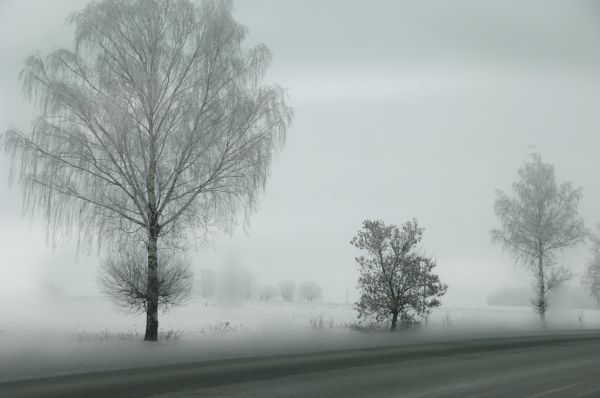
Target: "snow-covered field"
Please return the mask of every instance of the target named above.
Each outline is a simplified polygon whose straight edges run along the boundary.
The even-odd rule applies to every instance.
[[[0,381],[12,379],[105,369],[121,366],[139,366],[214,359],[250,355],[263,355],[316,350],[349,348],[374,344],[386,344],[427,339],[451,338],[468,334],[490,335],[495,333],[534,332],[539,328],[536,315],[527,307],[440,308],[433,312],[427,323],[417,330],[395,334],[358,332],[351,326],[356,324],[356,314],[351,304],[317,303],[251,302],[227,306],[198,299],[160,314],[160,328],[162,340],[159,344],[146,344],[142,341],[144,329],[144,316],[122,313],[101,297],[71,297],[66,299],[23,300],[3,306],[0,312]],[[554,310],[547,315],[551,330],[600,328],[600,311],[588,310]]]
[[[352,304],[324,303],[287,303],[278,301],[272,302],[243,302],[236,305],[222,305],[216,302],[196,298],[184,306],[171,308],[165,313],[160,313],[160,328],[163,334],[169,333],[173,337],[187,340],[217,335],[241,335],[277,331],[313,329],[349,329],[348,326],[358,321]],[[124,339],[135,339],[144,333],[145,315],[124,313],[103,298],[94,296],[81,296],[61,299],[29,300],[19,301],[17,305],[7,305],[0,309],[0,342],[14,334],[61,334],[74,341],[88,341],[96,336],[100,339],[120,336]],[[424,327],[430,329],[503,327],[509,329],[537,328],[537,317],[529,307],[486,306],[468,308],[444,307],[434,310]],[[594,328],[600,326],[600,310],[551,309],[547,317],[551,327],[564,328]]]
[[[327,327],[343,327],[345,323],[353,321],[355,314],[351,305],[320,303],[246,302],[235,305],[221,305],[213,301],[194,299],[184,306],[171,308],[165,313],[159,313],[160,328],[163,333],[171,332],[182,338],[191,339],[214,335],[259,333],[276,329],[297,329],[310,328],[310,321],[322,317]],[[101,297],[82,296],[61,300],[56,299],[50,303],[29,302],[21,303],[18,307],[0,314],[0,327],[4,334],[10,334],[12,330],[20,330],[39,331],[40,326],[55,333],[60,333],[76,340],[88,340],[93,336],[109,335],[138,336],[144,332],[145,315],[126,313],[120,311]]]

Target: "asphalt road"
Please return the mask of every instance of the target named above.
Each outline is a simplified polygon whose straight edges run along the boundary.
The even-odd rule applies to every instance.
[[[402,345],[317,353],[223,360],[103,372],[0,383],[0,397],[154,397],[415,397],[600,397],[600,332],[521,337],[515,337]]]

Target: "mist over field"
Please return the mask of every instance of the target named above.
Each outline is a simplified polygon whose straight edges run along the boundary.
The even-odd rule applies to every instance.
[[[214,220],[201,220],[185,231],[186,256],[178,270],[190,280],[175,280],[187,294],[184,300],[159,311],[158,340],[173,348],[173,359],[193,346],[205,357],[221,355],[229,344],[239,344],[229,353],[268,352],[265,335],[281,337],[280,347],[312,338],[325,348],[366,345],[361,336],[389,320],[356,319],[359,311],[370,311],[374,304],[361,296],[361,288],[368,285],[355,257],[372,254],[370,246],[351,243],[360,231],[379,233],[387,226],[398,226],[400,239],[390,229],[389,242],[411,243],[411,231],[402,228],[415,219],[412,253],[421,266],[435,264],[418,305],[412,303],[416,318],[407,323],[428,335],[539,330],[539,307],[546,311],[547,326],[556,330],[599,328],[600,313],[590,291],[588,265],[597,258],[598,242],[590,238],[600,220],[598,170],[600,79],[600,9],[594,2],[481,1],[315,1],[240,0],[233,2],[233,19],[248,29],[241,46],[247,49],[264,42],[272,57],[261,82],[275,87],[269,111],[282,119],[260,153],[241,169],[258,167],[247,184],[235,187],[249,197],[234,203],[224,196],[199,207],[214,212]],[[0,351],[14,358],[35,348],[48,354],[46,368],[59,373],[102,344],[129,349],[143,339],[149,297],[137,297],[137,311],[117,306],[100,280],[108,253],[120,254],[132,244],[117,245],[109,239],[103,247],[78,241],[78,227],[65,234],[52,235],[41,195],[34,211],[25,211],[18,162],[14,164],[9,150],[0,153]],[[547,300],[538,301],[537,268],[515,258],[509,246],[492,242],[491,230],[502,227],[497,189],[510,196],[525,164],[540,155],[540,165],[552,166],[558,192],[563,181],[578,194],[570,220],[582,220],[580,233],[546,257],[548,264],[567,271],[549,282]],[[15,131],[30,134],[40,109],[23,92],[19,75],[30,55],[45,56],[60,48],[73,49],[75,27],[64,19],[87,6],[84,0],[0,0],[0,133]],[[32,355],[4,377],[29,378],[36,356]],[[132,270],[136,288],[146,288],[146,252],[140,267]],[[381,220],[386,224],[367,229],[364,220]],[[253,62],[268,64],[268,57],[258,51]],[[91,368],[110,367],[108,359],[100,359]],[[249,78],[247,93],[249,98],[256,93]],[[51,366],[54,353],[65,361]],[[407,327],[407,340],[419,332]],[[123,264],[115,257],[113,273]]]

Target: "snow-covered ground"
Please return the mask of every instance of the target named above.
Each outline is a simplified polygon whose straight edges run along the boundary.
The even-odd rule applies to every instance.
[[[441,308],[434,311],[424,326],[417,330],[390,335],[386,333],[362,333],[355,330],[356,314],[351,304],[317,303],[251,302],[226,306],[196,298],[185,306],[173,308],[168,312],[159,314],[162,340],[159,344],[146,344],[142,341],[145,316],[122,313],[101,297],[71,297],[40,300],[22,300],[2,306],[0,310],[0,381],[5,380],[125,367],[270,354],[358,347],[433,339],[461,337],[466,334],[491,335],[495,333],[534,332],[538,329],[537,317],[530,308],[493,306],[472,308]],[[600,328],[600,312],[592,310],[554,309],[548,315],[550,329],[585,329]]]
[[[251,301],[232,305],[223,305],[216,302],[195,298],[183,306],[170,308],[167,312],[159,314],[162,333],[171,332],[172,336],[188,340],[207,336],[229,334],[250,334],[278,330],[296,330],[321,328],[336,329],[346,329],[357,320],[353,304],[323,303],[296,303]],[[15,332],[28,334],[47,333],[62,334],[71,339],[83,341],[104,335],[108,337],[119,335],[124,339],[133,339],[144,332],[145,315],[124,313],[102,297],[92,296],[76,296],[65,298],[46,298],[42,300],[19,300],[0,307],[0,342]],[[442,307],[433,311],[425,326],[434,329],[454,327],[505,327],[511,329],[537,327],[537,317],[530,307],[490,306],[472,307]],[[593,310],[559,309],[551,308],[547,317],[550,325],[556,327],[587,328],[600,326],[600,311]]]

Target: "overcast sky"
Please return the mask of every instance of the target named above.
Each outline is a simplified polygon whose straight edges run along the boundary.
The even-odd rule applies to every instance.
[[[494,290],[503,286],[529,286],[531,274],[514,266],[511,258],[490,242],[489,230],[497,225],[492,206],[496,189],[510,190],[519,166],[533,150],[555,165],[557,178],[585,188],[580,210],[590,228],[600,221],[599,149],[600,141],[600,7],[590,1],[448,1],[249,0],[236,2],[236,18],[249,28],[248,45],[264,42],[275,57],[266,79],[287,88],[296,115],[284,150],[276,159],[267,188],[246,232],[240,229],[233,237],[216,237],[214,247],[203,248],[194,254],[194,266],[218,269],[232,261],[254,272],[259,283],[314,280],[323,285],[326,299],[336,301],[355,298],[356,270],[353,258],[357,253],[348,243],[366,217],[399,224],[415,216],[426,229],[422,249],[437,259],[439,275],[450,285],[446,302],[453,305],[480,304]],[[74,256],[74,243],[54,249],[46,246],[43,219],[22,217],[19,189],[8,187],[8,162],[4,154],[0,155],[0,290],[15,293],[32,291],[52,282],[71,294],[96,294],[97,254]],[[15,127],[25,130],[31,125],[32,109],[21,93],[18,75],[25,57],[33,52],[72,46],[72,29],[63,22],[70,13],[84,7],[85,0],[0,0],[0,131]],[[565,253],[562,263],[579,272],[587,258],[587,247],[581,246]]]

